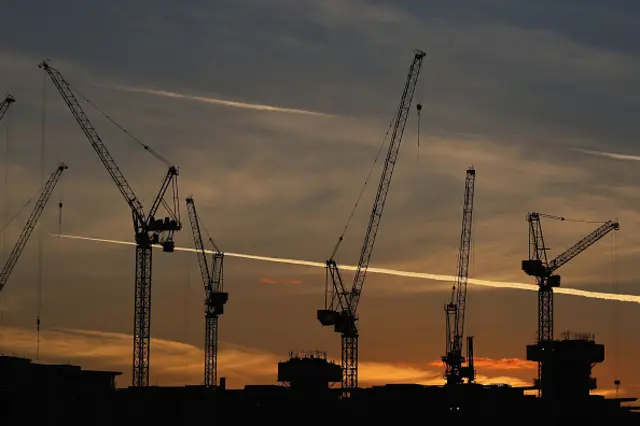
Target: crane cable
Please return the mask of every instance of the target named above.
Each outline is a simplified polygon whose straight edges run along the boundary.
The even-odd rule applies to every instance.
[[[200,223],[201,228],[203,229],[207,238],[213,247],[216,252],[221,253],[221,252],[210,235],[206,227],[203,223]]]
[[[188,261],[189,260],[187,256],[183,256],[183,266],[186,270],[186,284],[184,289],[183,300],[183,306],[182,312],[184,317],[183,320],[183,336],[187,339],[189,329],[190,331],[189,316],[190,311],[189,308],[189,299],[191,288],[191,270],[190,265]],[[185,358],[183,356],[182,360],[182,364],[183,382],[188,383],[188,377],[187,363]]]
[[[41,224],[38,224],[38,245],[37,298],[36,341],[36,354],[35,359],[39,361],[40,345],[41,314],[42,308],[43,276],[43,246],[42,229]],[[40,178],[42,184],[45,180],[46,140],[46,74],[43,74],[43,79],[41,105],[41,133],[40,156]]]
[[[363,185],[352,209],[349,215],[346,223],[331,254],[330,259],[334,260],[338,250],[345,236],[351,221],[360,202],[371,177],[374,168],[377,163],[390,134],[395,120],[392,118],[374,159],[367,174]],[[394,118],[399,114],[401,105],[400,107],[399,105],[394,114]]]
[[[563,221],[578,223],[595,224],[603,224],[607,222],[608,221],[596,221],[590,220],[578,219],[562,218]]]
[[[20,212],[24,209],[25,205],[13,218],[9,218],[10,193],[9,180],[10,175],[9,171],[10,167],[11,147],[11,133],[12,113],[10,109],[5,116],[5,121],[6,125],[4,155],[3,161],[4,165],[3,200],[4,207],[3,212],[3,220],[2,229],[0,229],[0,250],[2,253],[2,257],[4,260],[5,248],[5,230]],[[4,311],[4,297],[3,293],[0,293],[0,353],[3,353],[3,345]]]
[[[611,262],[612,289],[612,293],[617,295],[617,255],[616,232],[612,232],[612,239]],[[619,354],[618,311],[616,303],[612,303],[612,312],[613,334],[613,346],[614,358],[620,355]],[[616,398],[618,397],[620,384],[621,382],[618,377],[618,369],[617,362],[614,360],[613,366],[614,380],[614,385],[616,389]]]
[[[329,259],[334,259],[339,247],[345,236],[351,221],[359,204],[361,200],[374,168],[378,160],[386,141],[386,137],[390,131],[388,129],[385,138],[380,146],[372,164],[369,170],[363,185],[358,196],[354,205],[349,215],[346,223],[341,234],[340,235],[331,255]]]
[[[69,85],[70,89],[74,92],[79,96],[92,107],[99,112],[113,124],[141,146],[155,157],[166,164],[168,167],[172,164],[161,155],[132,134],[110,116],[103,110],[98,107],[85,96],[76,88]]]
[[[57,236],[58,241],[60,240],[60,236],[62,233],[62,215],[63,205],[62,196],[58,204],[58,234],[57,232],[58,238]]]
[[[60,236],[62,233],[63,216],[64,196],[65,191],[64,190],[64,181],[63,181],[59,183],[59,188],[60,196],[58,204],[58,230],[57,237],[58,243],[60,240]]]
[[[567,218],[562,216],[558,216],[550,214],[544,213],[538,213],[539,216],[544,218],[562,221],[569,222],[577,223],[596,224],[603,224],[607,222],[608,221],[599,221],[579,219]]]
[[[418,97],[418,101],[416,105],[417,115],[417,146],[416,165],[420,164],[419,163],[420,149],[420,128],[421,120],[422,100],[422,96],[420,88],[420,86],[418,83],[417,87]]]
[[[32,198],[31,198],[8,220],[4,220],[5,224],[3,226],[0,230],[0,233],[3,233],[11,224],[33,200]]]

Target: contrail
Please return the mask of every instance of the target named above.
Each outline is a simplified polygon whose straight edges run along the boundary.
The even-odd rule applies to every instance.
[[[636,161],[640,161],[640,156],[624,154],[596,151],[577,148],[573,148],[573,150],[587,154],[601,156],[613,159],[621,160]]]
[[[205,103],[221,105],[231,107],[264,111],[308,115],[329,118],[335,117],[335,115],[314,111],[300,109],[279,107],[271,105],[259,104],[242,102],[201,96],[191,95],[161,90],[157,90],[122,86],[106,86],[115,89],[125,91],[172,98],[195,101]]]
[[[640,303],[640,296],[625,294],[619,294],[590,291],[562,287],[554,289],[554,293],[594,299],[618,301],[625,302]],[[224,252],[225,256],[268,262],[312,267],[325,268],[324,262],[282,258],[228,252]],[[416,272],[370,267],[367,272],[412,278],[451,282],[455,280],[455,276]],[[536,285],[522,283],[493,281],[469,278],[469,284],[488,287],[532,291],[539,291]],[[48,234],[57,237],[126,245],[135,245],[135,243],[115,240],[60,234]],[[356,271],[358,267],[351,265],[339,265],[342,270]],[[175,247],[175,251],[196,252],[195,248]],[[206,253],[214,253],[210,250],[205,250]],[[160,246],[153,246],[160,249]]]

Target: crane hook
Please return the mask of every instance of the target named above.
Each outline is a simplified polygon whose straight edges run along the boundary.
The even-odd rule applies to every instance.
[[[418,102],[416,105],[417,112],[418,116],[417,133],[417,147],[416,164],[420,163],[419,162],[420,150],[420,122],[421,116],[422,104]]]
[[[61,200],[58,204],[59,209],[58,224],[58,241],[60,238],[62,222],[62,213],[63,203]]]

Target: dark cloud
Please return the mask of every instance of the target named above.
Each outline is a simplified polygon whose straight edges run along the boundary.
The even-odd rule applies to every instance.
[[[519,1],[491,0],[480,3],[468,0],[455,0],[446,2],[435,1],[419,2],[408,1],[406,7],[413,12],[427,16],[436,16],[455,21],[479,23],[503,23],[514,27],[540,31],[550,31],[581,43],[605,50],[611,50],[633,55],[640,53],[637,45],[634,41],[640,36],[639,30],[634,23],[634,17],[640,13],[640,6],[636,3],[623,0],[609,1],[606,5],[596,0],[573,0],[560,3],[549,0],[537,1],[533,3]]]
[[[417,120],[412,111],[373,258],[376,266],[445,274],[455,274],[464,173],[471,163],[478,171],[472,272],[476,278],[531,282],[518,268],[527,251],[526,211],[532,210],[591,220],[618,218],[623,226],[616,241],[619,290],[632,291],[639,238],[635,163],[584,154],[571,147],[634,154],[639,62],[627,38],[636,28],[626,24],[634,12],[592,2],[552,4],[513,2],[414,2],[314,1],[230,1],[180,3],[166,1],[149,3],[117,1],[95,5],[73,0],[54,5],[13,2],[5,12],[10,17],[0,30],[0,80],[19,100],[12,108],[12,143],[9,205],[12,212],[38,190],[42,72],[35,65],[46,56],[84,94],[130,131],[180,167],[181,198],[193,194],[206,227],[223,250],[321,261],[329,255],[345,223],[397,104],[414,47],[428,50],[417,99],[423,101],[419,158],[417,154]],[[315,309],[322,306],[323,271],[231,259],[225,268],[231,298],[222,329],[227,341],[285,354],[292,346],[325,347],[338,354],[337,336],[316,324]],[[132,313],[133,252],[131,248],[52,239],[45,243],[45,325],[129,333]],[[132,240],[129,209],[57,93],[47,85],[47,172],[61,159],[70,165],[43,218],[42,229],[55,232],[59,222],[54,202],[64,199],[63,232],[114,239]],[[443,326],[442,305],[448,297],[445,283],[413,283],[370,273],[362,305],[362,335],[373,336],[361,351],[364,359],[396,362],[399,352],[414,362],[440,357]],[[201,344],[202,290],[194,256],[155,254],[153,336]],[[470,288],[470,330],[478,334],[480,357],[521,357],[535,329],[535,293]],[[157,190],[166,168],[88,105],[87,112],[139,197],[148,205]],[[24,327],[34,323],[37,294],[36,240],[31,241],[7,288],[6,322]],[[563,285],[606,291],[611,269],[611,240],[606,239],[563,268]],[[108,86],[126,86],[336,114],[331,118],[252,110],[115,90]],[[356,263],[380,171],[378,163],[341,248],[339,261]],[[591,325],[609,339],[606,325],[587,322],[604,302],[575,299],[559,306],[559,321],[568,326]],[[591,231],[591,225],[550,224],[544,229],[555,254]],[[300,285],[261,285],[260,278],[304,282]],[[179,245],[192,245],[187,227],[177,237]],[[26,215],[22,215],[7,235],[14,239]],[[409,287],[425,284],[436,290],[418,293]],[[625,315],[637,315],[633,307],[624,307]],[[631,334],[632,320],[620,326]]]
[[[478,133],[511,141],[518,136],[529,143],[561,137],[581,139],[581,144],[593,147],[603,142],[618,149],[638,136],[631,115],[637,100],[631,95],[637,86],[638,62],[633,52],[622,56],[617,44],[636,40],[620,31],[633,31],[633,6],[619,7],[588,2],[555,4],[493,1],[480,5],[467,1],[414,3],[409,1],[396,3],[355,1],[291,2],[193,2],[186,6],[168,3],[150,8],[144,3],[110,2],[94,7],[75,1],[43,7],[47,13],[33,15],[32,6],[15,2],[9,12],[15,17],[4,29],[0,40],[13,41],[6,48],[56,60],[75,60],[96,80],[112,79],[154,89],[177,90],[235,99],[351,114],[391,114],[401,86],[400,69],[406,66],[411,50],[418,47],[428,50],[422,89],[431,131],[439,134]]]

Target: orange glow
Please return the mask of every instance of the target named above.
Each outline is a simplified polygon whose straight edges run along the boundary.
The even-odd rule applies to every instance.
[[[299,280],[292,280],[284,279],[278,280],[269,278],[261,277],[260,280],[261,283],[272,284],[282,284],[297,285],[301,285],[303,282]]]
[[[503,358],[499,359],[481,358],[474,358],[474,363],[477,368],[491,369],[496,370],[502,370],[525,369],[529,370],[533,369],[537,369],[537,363],[516,358]]]
[[[528,370],[537,368],[537,364],[534,362],[524,360],[516,358],[507,358],[495,359],[478,357],[474,357],[475,368],[493,370],[519,370],[524,369]],[[434,361],[428,364],[435,367],[442,367],[443,365],[442,361]]]
[[[130,380],[130,366],[131,336],[126,334],[104,332],[93,330],[55,329],[41,331],[40,362],[76,364],[88,369],[104,369],[124,372],[118,380],[119,386],[127,386]],[[152,353],[151,364],[153,385],[175,386],[201,383],[203,375],[203,351],[198,347],[180,342],[151,338]],[[282,357],[268,352],[221,342],[220,353],[220,375],[226,378],[230,387],[241,387],[247,384],[274,384],[277,374],[277,362],[282,361]],[[405,363],[371,362],[365,360],[360,363],[360,381],[362,386],[381,385],[395,383],[413,383],[427,385],[439,385],[444,383],[441,363],[437,362],[415,365]],[[5,326],[3,344],[5,353],[28,357],[34,353],[35,331]],[[523,386],[530,384],[527,380],[511,376],[488,376],[480,374],[477,378],[477,383],[492,384],[496,383]]]

